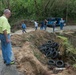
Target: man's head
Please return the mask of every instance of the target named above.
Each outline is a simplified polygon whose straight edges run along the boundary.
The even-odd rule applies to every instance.
[[[9,9],[5,9],[4,11],[4,15],[7,17],[5,18],[9,18],[11,15],[11,11]]]
[[[48,22],[46,18],[45,21],[46,22]]]
[[[24,24],[24,21],[22,21],[22,24]]]
[[[60,19],[63,20],[63,18]]]

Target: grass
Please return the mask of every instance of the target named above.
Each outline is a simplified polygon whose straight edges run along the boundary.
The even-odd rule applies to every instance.
[[[56,36],[61,39],[65,42],[69,40],[65,37],[63,36],[62,36]]]
[[[75,68],[76,70],[76,64],[73,64],[73,68]]]
[[[63,40],[63,44],[66,46],[67,50],[67,52],[72,52],[70,53],[76,54],[76,47],[75,49],[69,40],[67,40],[69,39],[63,36],[59,36],[57,37]]]
[[[71,60],[71,63],[74,63],[71,65],[74,65],[72,66],[76,68],[76,48],[74,48],[70,41],[69,41],[67,37],[62,36],[58,36],[58,38],[63,40],[63,44],[66,49],[66,53],[68,58],[69,58],[69,62]],[[71,56],[71,59],[70,58]]]
[[[41,54],[40,56],[40,54],[34,51],[34,55],[39,61],[40,59]]]
[[[35,46],[31,45],[30,46],[33,51],[35,57],[39,60],[41,59],[41,54],[36,50]]]
[[[73,64],[73,67],[76,72],[76,64]]]

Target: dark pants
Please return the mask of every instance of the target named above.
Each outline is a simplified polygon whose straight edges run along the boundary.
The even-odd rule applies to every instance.
[[[47,29],[47,25],[44,26],[45,30]]]
[[[63,30],[64,24],[62,22],[60,25],[60,30]]]
[[[40,29],[41,30],[43,30],[45,28],[41,26]]]
[[[35,27],[35,32],[38,28],[39,27]]]
[[[22,29],[22,32],[25,33],[26,33],[26,29]]]
[[[53,25],[53,32],[55,32],[55,25]]]

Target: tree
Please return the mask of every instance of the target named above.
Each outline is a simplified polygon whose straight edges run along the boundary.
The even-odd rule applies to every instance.
[[[11,18],[12,19],[14,20],[15,18],[15,22],[17,19],[26,19],[24,18],[33,19],[42,20],[49,17],[61,17],[66,18],[66,20],[70,19],[74,19],[72,20],[76,19],[76,0],[0,0],[0,15],[1,15],[4,9],[7,8],[11,9],[12,10],[12,14],[13,14]]]

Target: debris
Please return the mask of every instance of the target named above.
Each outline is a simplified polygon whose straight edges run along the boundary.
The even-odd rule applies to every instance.
[[[66,70],[66,68],[54,68],[53,71],[54,74],[56,74],[60,72],[61,71]]]

